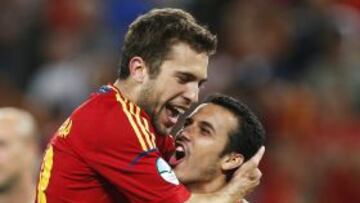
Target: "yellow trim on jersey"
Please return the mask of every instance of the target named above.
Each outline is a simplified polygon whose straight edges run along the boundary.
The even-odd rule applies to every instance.
[[[151,137],[151,142],[152,142],[154,147],[156,147],[155,136],[151,131],[150,132],[149,125],[147,119],[143,118],[142,119],[144,124],[147,131],[150,135]]]
[[[137,106],[135,106],[136,112],[134,114],[136,118],[138,125],[139,125],[142,132],[145,136],[147,143],[150,148],[151,149],[155,148],[153,143],[152,143],[150,139],[150,135],[147,131],[145,127],[141,121],[140,112],[140,108]],[[130,103],[131,110],[134,110],[134,104]]]
[[[136,126],[135,122],[126,106],[126,102],[123,100],[118,92],[116,92],[116,97],[117,101],[121,103],[123,110],[125,113],[139,141],[141,146],[144,151],[148,151],[148,149],[137,126]]]
[[[46,150],[44,158],[41,169],[42,171],[39,178],[38,191],[37,203],[46,203],[47,201],[45,191],[47,188],[49,183],[51,172],[53,165],[53,147],[50,145],[48,149]]]
[[[117,102],[118,100],[121,104],[123,109],[131,125],[134,130],[143,150],[146,151],[156,148],[155,140],[155,136],[150,132],[148,124],[145,118],[141,117],[140,113],[141,111],[140,107],[139,107],[126,99],[126,98],[122,97],[121,92],[120,94],[119,90],[112,86],[110,86],[116,93]],[[142,120],[141,119],[145,120],[144,123],[140,121]],[[128,108],[127,104],[128,102],[129,106]],[[148,146],[149,148],[146,147]]]
[[[63,137],[61,138],[66,138],[69,133],[70,133],[72,126],[72,121],[69,117],[60,127],[58,130],[58,136]]]

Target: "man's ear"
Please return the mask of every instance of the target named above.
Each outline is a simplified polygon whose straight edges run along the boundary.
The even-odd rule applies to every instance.
[[[242,154],[236,153],[231,153],[224,155],[224,156],[221,160],[221,167],[223,171],[231,170],[236,168],[240,166],[244,161],[244,158]]]
[[[136,56],[132,58],[131,59],[129,63],[129,67],[130,75],[136,82],[142,83],[144,80],[147,74],[147,71],[145,61],[140,57]]]

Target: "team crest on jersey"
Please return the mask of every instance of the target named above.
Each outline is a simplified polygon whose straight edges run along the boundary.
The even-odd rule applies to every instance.
[[[163,159],[162,158],[158,158],[156,161],[156,165],[158,172],[162,178],[166,181],[175,185],[179,185],[179,181],[176,176],[175,173],[168,163]]]
[[[60,127],[61,128],[59,128],[57,133],[59,137],[66,138],[66,136],[70,133],[72,125],[72,121],[69,117]]]

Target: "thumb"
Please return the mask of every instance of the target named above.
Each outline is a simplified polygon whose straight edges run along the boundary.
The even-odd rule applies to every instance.
[[[241,167],[244,171],[251,170],[252,170],[258,167],[259,164],[265,152],[265,147],[263,146],[261,146],[257,153],[250,159],[244,163]]]

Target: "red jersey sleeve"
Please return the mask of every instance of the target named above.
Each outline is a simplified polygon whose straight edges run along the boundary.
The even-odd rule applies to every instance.
[[[125,99],[117,92],[111,94],[105,99],[94,99],[86,108],[82,108],[74,113],[71,119],[73,124],[72,130],[72,134],[67,138],[73,149],[83,160],[97,174],[109,182],[130,202],[138,203],[143,202],[157,202],[178,203],[186,201],[190,195],[186,188],[179,182],[173,170],[162,157],[157,145],[157,138],[152,130],[150,122],[141,113],[139,108]],[[171,143],[166,142],[169,150]]]

